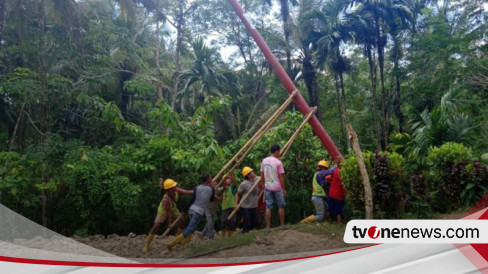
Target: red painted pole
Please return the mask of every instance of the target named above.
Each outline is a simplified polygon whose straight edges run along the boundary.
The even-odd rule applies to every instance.
[[[269,64],[284,86],[289,94],[292,94],[297,88],[287,74],[275,56],[274,56],[262,37],[246,17],[243,10],[236,0],[228,0],[245,26],[247,30],[251,35],[265,56]],[[341,161],[343,157],[315,115],[308,121],[313,130],[324,146],[334,161]],[[296,105],[303,115],[308,115],[312,111],[304,99],[299,92],[293,99]]]

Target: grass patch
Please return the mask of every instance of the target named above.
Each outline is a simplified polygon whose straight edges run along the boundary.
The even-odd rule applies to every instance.
[[[335,223],[321,222],[323,223],[303,224],[298,224],[295,229],[300,232],[310,233],[312,234],[329,236],[336,237],[343,237],[344,235],[345,230],[346,226],[345,224],[339,224]]]
[[[254,243],[256,238],[256,233],[236,233],[230,238],[221,238],[194,246],[191,247],[187,254],[189,256],[195,255],[201,253],[219,249],[224,248],[230,246],[238,247],[248,245]]]

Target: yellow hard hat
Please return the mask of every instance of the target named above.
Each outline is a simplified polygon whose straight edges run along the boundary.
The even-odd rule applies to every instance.
[[[320,166],[322,166],[328,168],[329,166],[328,162],[324,160],[320,160],[322,161],[319,161],[317,165]]]
[[[171,188],[177,185],[177,182],[171,179],[166,179],[163,184],[164,185],[164,189],[166,190]]]
[[[249,173],[253,171],[253,169],[249,167],[244,167],[242,170],[242,176],[244,177],[249,174]]]

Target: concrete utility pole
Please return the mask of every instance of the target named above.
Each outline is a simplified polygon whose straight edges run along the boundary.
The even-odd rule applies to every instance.
[[[228,0],[241,20],[244,24],[247,30],[251,35],[266,58],[271,67],[282,83],[289,94],[292,94],[297,88],[287,74],[275,56],[274,56],[262,37],[246,17],[242,8],[237,2],[236,0]],[[335,162],[340,162],[343,157],[315,115],[308,121],[313,130]],[[309,106],[299,92],[294,98],[294,102],[303,115],[306,116],[312,111]]]

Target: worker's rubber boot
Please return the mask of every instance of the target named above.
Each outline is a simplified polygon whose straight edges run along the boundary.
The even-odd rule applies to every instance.
[[[235,231],[229,230],[227,232],[228,238],[232,237],[232,236],[234,232]]]
[[[183,228],[178,228],[176,235],[182,234],[184,230]]]
[[[167,244],[167,247],[170,252],[171,252],[173,247],[177,244],[181,243],[186,238],[182,235],[184,234],[179,234],[177,237]]]
[[[185,239],[183,243],[183,248],[185,249],[189,247],[191,240],[193,234],[189,234]]]
[[[143,251],[144,253],[148,252],[151,242],[153,239],[155,235],[150,233],[147,237],[145,243],[144,248],[143,246]]]
[[[221,232],[222,238],[225,238],[226,236],[227,230],[226,229],[222,229]]]
[[[317,220],[316,219],[315,215],[311,215],[301,221],[300,223],[303,224],[313,223]]]

